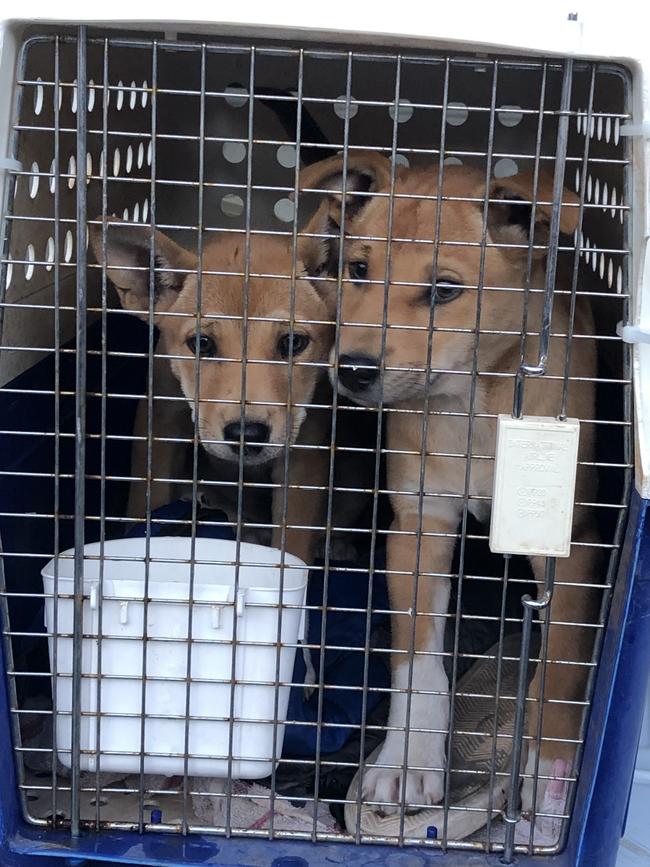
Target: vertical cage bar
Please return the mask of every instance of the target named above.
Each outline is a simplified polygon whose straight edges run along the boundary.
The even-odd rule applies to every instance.
[[[196,573],[196,551],[198,496],[198,465],[200,442],[201,361],[200,354],[200,339],[195,340],[194,371],[195,375],[194,406],[195,407],[192,446],[192,497],[191,520],[190,566],[188,598],[185,716],[186,722],[184,743],[182,814],[181,831],[187,834],[189,829],[188,812],[188,799],[190,788],[189,774],[191,693],[192,683],[192,649],[194,613],[194,592]],[[206,68],[206,45],[202,42],[200,55],[199,137],[197,243],[197,274],[195,324],[197,336],[201,330],[201,323],[204,270],[204,218],[205,142]],[[233,622],[236,622],[235,610],[237,597],[233,601]]]
[[[570,105],[573,76],[573,60],[567,59],[564,64],[556,149],[555,170],[553,186],[553,205],[550,223],[543,318],[540,333],[538,363],[534,366],[522,364],[515,383],[515,414],[522,411],[524,385],[526,376],[543,376],[546,371],[549,348],[560,229],[560,214],[562,203],[569,128]],[[521,774],[521,759],[523,744],[525,720],[525,708],[528,691],[527,674],[529,663],[533,616],[536,611],[548,611],[552,599],[555,574],[555,558],[547,557],[545,565],[544,592],[534,601],[529,595],[522,596],[524,615],[518,677],[517,698],[510,773],[508,804],[505,819],[505,835],[503,863],[509,864],[514,862],[515,826],[519,819],[517,805]],[[539,664],[545,666],[547,652],[543,652]],[[543,690],[539,695],[540,709],[543,705]],[[544,627],[546,635],[549,627],[548,617]],[[545,650],[547,638],[545,634],[544,645]]]
[[[226,802],[225,831],[227,836],[231,836],[232,798],[232,775],[236,686],[237,646],[238,620],[236,614],[236,603],[238,598],[241,566],[241,551],[243,518],[245,409],[248,353],[249,305],[252,201],[253,156],[254,138],[254,107],[256,72],[256,47],[252,44],[249,48],[249,71],[248,94],[246,183],[245,208],[244,258],[242,324],[242,370],[240,400],[240,434],[238,468],[235,567],[233,594],[233,629],[231,663],[231,681],[229,701],[228,765],[226,787]]]
[[[54,557],[53,582],[53,635],[51,640],[52,700],[52,766],[51,770],[52,798],[52,816],[57,817],[57,769],[58,759],[56,739],[58,707],[57,692],[58,655],[59,574],[60,502],[60,462],[61,428],[60,421],[61,409],[60,405],[61,379],[60,273],[60,115],[59,100],[60,78],[60,44],[58,35],[54,41],[54,158],[52,171],[54,175],[54,228],[53,232],[54,250],[53,274],[54,278],[54,344],[55,348],[54,397],[55,410],[54,427],[55,440],[54,471],[55,475],[53,553]]]
[[[80,778],[82,709],[81,704],[82,677],[84,568],[86,431],[87,315],[87,249],[86,245],[87,211],[86,182],[78,180],[86,164],[87,126],[86,25],[80,25],[77,31],[77,125],[76,244],[76,330],[75,379],[75,501],[74,524],[74,600],[72,698],[71,832],[74,837],[80,836]]]
[[[316,724],[314,803],[315,808],[311,834],[312,842],[317,840],[317,808],[320,790],[322,730],[324,697],[325,657],[330,570],[330,553],[333,503],[335,447],[337,427],[338,391],[334,388],[332,394],[332,420],[330,436],[330,459],[329,459],[324,562],[323,567],[323,595],[321,605],[321,623],[319,668],[317,684],[318,692]],[[349,51],[346,57],[346,74],[341,187],[341,219],[338,233],[339,251],[337,267],[335,333],[333,352],[333,365],[336,370],[339,361],[345,232],[346,218],[347,176],[349,153],[350,108],[352,97],[352,82],[353,52]]]
[[[291,237],[290,307],[289,320],[289,343],[287,395],[287,413],[284,437],[282,507],[280,553],[280,568],[278,618],[276,634],[275,688],[274,693],[272,761],[269,808],[269,838],[273,839],[275,810],[278,713],[279,705],[282,640],[283,605],[286,568],[286,537],[288,514],[290,478],[289,474],[291,427],[293,409],[293,342],[295,323],[295,312],[297,269],[299,204],[300,204],[299,187],[302,126],[302,107],[304,76],[304,53],[301,48],[299,55],[296,101],[296,159],[294,173],[294,208]],[[304,611],[305,622],[303,644],[306,673],[308,673],[307,661],[310,661],[310,654],[305,645],[308,640],[308,611]],[[324,558],[329,558],[327,549]],[[309,568],[314,564],[308,563]]]
[[[460,625],[462,614],[462,599],[465,570],[465,564],[473,447],[474,441],[475,404],[479,369],[479,352],[481,332],[481,322],[486,263],[488,229],[490,188],[493,171],[493,161],[497,91],[500,70],[499,61],[495,60],[493,64],[485,176],[485,191],[482,206],[482,222],[476,310],[472,356],[471,379],[468,406],[468,420],[467,437],[465,443],[466,453],[458,576],[457,603],[456,601],[452,670],[449,687],[449,718],[444,797],[443,848],[448,844],[448,828],[450,805],[450,790],[451,764],[455,718],[455,704],[458,674],[458,662],[460,643]]]
[[[99,831],[101,818],[101,739],[102,705],[103,606],[104,596],[104,547],[106,531],[106,458],[107,378],[108,351],[107,332],[108,284],[105,264],[108,260],[106,245],[106,233],[102,231],[101,306],[101,358],[102,362],[101,377],[101,439],[100,470],[100,547],[97,624],[97,692],[95,744],[96,759],[95,790],[95,826]],[[109,40],[104,38],[103,48],[102,119],[102,148],[104,156],[100,166],[101,176],[101,212],[103,221],[108,211],[107,156],[108,150],[108,81],[109,69],[108,58]]]

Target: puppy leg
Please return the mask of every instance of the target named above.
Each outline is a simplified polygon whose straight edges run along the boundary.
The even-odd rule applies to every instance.
[[[439,515],[424,517],[422,532],[430,535],[421,535],[416,610],[412,611],[418,544],[417,535],[394,535],[393,532],[417,534],[418,514],[397,512],[388,540],[387,571],[392,617],[392,690],[388,724],[389,730],[376,764],[394,766],[390,768],[366,768],[363,781],[364,799],[368,801],[394,802],[392,806],[376,806],[384,814],[398,812],[402,794],[402,783],[406,772],[405,802],[412,809],[437,803],[443,795],[446,735],[449,718],[448,680],[443,667],[444,631],[450,591],[449,571],[456,539],[457,515],[445,514],[441,508]],[[404,769],[405,741],[408,735],[408,766]],[[437,572],[441,575],[423,575],[422,572]]]
[[[528,812],[533,806],[534,787],[533,780],[539,750],[539,778],[536,795],[536,809],[540,807],[548,781],[544,777],[553,778],[553,766],[572,768],[579,742],[592,655],[596,633],[600,592],[580,584],[599,582],[602,562],[598,549],[574,545],[570,558],[557,560],[554,592],[548,619],[548,651],[544,679],[544,695],[540,696],[542,668],[540,663],[531,685],[527,713],[527,732],[531,740],[522,793],[522,808]],[[537,582],[544,580],[544,558],[533,558],[532,563]],[[543,710],[541,736],[541,748],[537,742],[540,706]]]

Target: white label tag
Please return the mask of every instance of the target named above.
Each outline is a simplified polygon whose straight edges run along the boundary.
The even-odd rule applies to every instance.
[[[489,545],[492,552],[517,554],[568,557],[570,553],[579,435],[579,422],[576,418],[563,421],[548,417],[529,417],[515,419],[508,415],[499,415],[498,421],[493,493]]]

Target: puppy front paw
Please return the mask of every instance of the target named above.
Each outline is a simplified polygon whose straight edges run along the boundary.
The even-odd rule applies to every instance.
[[[369,768],[364,775],[362,793],[364,802],[381,802],[371,804],[374,811],[387,816],[399,813],[401,809],[404,774],[402,770],[375,768]],[[405,812],[414,813],[441,802],[444,792],[444,772],[429,770],[423,771],[409,770],[406,774],[406,787],[404,795]]]

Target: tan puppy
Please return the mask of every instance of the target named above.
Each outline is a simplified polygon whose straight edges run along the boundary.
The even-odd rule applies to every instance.
[[[389,266],[387,237],[392,165],[381,155],[363,152],[349,156],[346,192],[384,193],[384,196],[347,195],[345,235],[344,254],[339,367],[334,373],[340,391],[362,405],[387,405],[387,481],[395,517],[388,539],[387,565],[392,617],[392,693],[387,736],[376,765],[364,773],[364,798],[383,803],[382,812],[391,812],[402,798],[408,688],[411,684],[405,801],[412,808],[437,803],[443,796],[446,736],[449,720],[449,684],[443,668],[443,639],[450,592],[449,574],[465,498],[470,511],[484,522],[489,516],[497,414],[512,411],[514,374],[518,368],[531,213],[532,180],[528,174],[491,182],[487,192],[484,173],[458,166],[445,167],[437,260],[434,274],[438,169],[397,171],[394,191],[397,196],[433,196],[433,200],[394,198]],[[578,702],[584,699],[586,673],[595,629],[562,626],[562,621],[596,623],[596,598],[579,583],[596,581],[595,549],[573,545],[570,560],[559,560],[549,635],[549,660],[573,661],[572,665],[548,664],[544,700]],[[302,237],[302,256],[311,274],[338,276],[343,156],[336,156],[302,171],[300,189],[330,189],[304,233],[331,234],[331,240]],[[525,414],[556,417],[560,410],[569,317],[567,296],[556,296],[548,376],[526,386]],[[580,728],[581,706],[545,703],[541,774],[547,774],[554,758],[572,759]],[[545,249],[534,251],[528,324],[527,356],[536,360],[543,298]],[[552,182],[547,176],[540,178],[535,215],[534,245],[547,246]],[[570,381],[568,415],[594,419],[594,383]],[[592,340],[572,340],[571,376],[595,377],[596,362]],[[561,232],[571,235],[577,224],[576,198],[567,191],[561,213]],[[593,540],[592,516],[576,508],[573,543]],[[577,501],[594,502],[593,483],[588,468],[578,467]],[[593,426],[582,425],[580,460],[592,461]],[[578,334],[593,334],[589,313],[579,301],[574,328]],[[478,373],[473,407],[470,401],[477,324],[480,328],[476,366]],[[483,199],[500,200],[490,204],[482,268]],[[469,413],[473,420],[469,482],[466,488]],[[533,704],[528,715],[529,732],[536,734],[538,704]],[[531,558],[537,582],[543,581],[544,558]],[[382,328],[387,280],[387,329]],[[434,300],[432,341],[429,350],[432,292]],[[531,694],[539,691],[540,665]],[[453,201],[454,196],[477,201]]]
[[[197,323],[198,258],[159,232],[155,232],[154,314],[162,336],[158,351],[171,356],[170,366],[195,419],[202,446],[212,457],[236,466],[242,457],[246,472],[279,486],[273,490],[273,524],[284,524],[284,486],[288,483],[286,510],[286,550],[311,563],[318,535],[311,528],[324,525],[324,492],[299,487],[327,485],[329,450],[291,448],[287,477],[285,473],[285,443],[296,446],[329,444],[329,420],[326,411],[310,408],[327,361],[332,336],[327,307],[311,283],[303,278],[298,264],[292,331],[291,246],[285,240],[253,235],[250,244],[247,337],[244,347],[244,278],[208,272],[245,273],[245,241],[242,235],[226,235],[206,245],[203,253],[199,319]],[[106,224],[106,273],[117,289],[123,307],[147,319],[149,306],[151,231],[115,220]],[[165,416],[165,435],[173,439],[184,435],[182,412]],[[102,227],[92,225],[90,237],[97,261],[102,262]],[[172,469],[176,447],[173,442],[163,449],[162,465]],[[274,528],[273,544],[279,547],[282,529]],[[197,409],[196,352],[200,359]],[[168,392],[173,390],[173,382],[166,381]],[[242,391],[245,399],[242,428]]]

